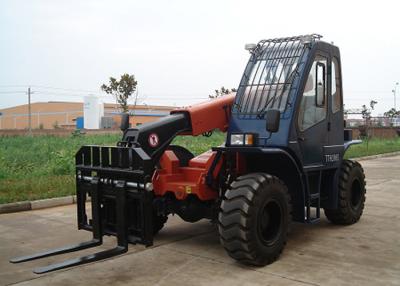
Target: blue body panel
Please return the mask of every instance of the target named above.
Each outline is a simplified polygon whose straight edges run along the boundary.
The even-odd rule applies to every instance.
[[[233,106],[224,151],[235,153],[241,153],[246,160],[247,172],[266,172],[281,178],[287,184],[294,206],[294,220],[312,222],[310,214],[305,212],[305,205],[308,211],[311,206],[320,207],[337,208],[338,176],[344,153],[348,146],[356,142],[344,143],[343,114],[342,106],[339,112],[333,114],[330,99],[331,82],[330,84],[331,66],[330,59],[334,57],[340,59],[338,47],[319,41],[311,44],[304,51],[298,62],[297,71],[291,81],[286,103],[283,108],[279,102],[280,118],[278,132],[272,133],[266,130],[266,120],[264,114],[247,112],[247,106],[254,106],[255,99],[249,99],[251,89],[246,85],[256,64],[255,55],[251,56],[246,68],[237,92],[235,102]],[[302,131],[298,127],[298,113],[310,71],[316,57],[322,55],[326,60],[326,89],[325,93],[326,101],[326,114],[325,119]],[[245,134],[254,133],[256,139],[253,146],[230,146],[230,140],[231,134]],[[314,205],[310,198],[318,197],[318,204]],[[342,94],[341,84],[337,87]],[[319,180],[319,185],[313,185]],[[245,91],[249,94],[246,99]],[[259,111],[258,107],[254,110]]]

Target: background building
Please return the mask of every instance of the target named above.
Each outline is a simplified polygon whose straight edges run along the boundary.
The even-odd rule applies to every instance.
[[[31,121],[32,129],[51,129],[58,128],[75,129],[77,125],[81,124],[79,118],[83,118],[84,114],[84,103],[80,102],[61,102],[52,101],[48,102],[39,102],[31,104]],[[131,126],[136,126],[148,122],[154,121],[169,114],[176,107],[166,106],[161,106],[139,105],[135,106],[129,105],[129,111],[132,116],[130,120]],[[0,129],[29,129],[29,109],[27,104],[0,110]],[[120,121],[120,109],[118,105],[114,104],[105,103],[104,106],[103,128],[118,128]]]

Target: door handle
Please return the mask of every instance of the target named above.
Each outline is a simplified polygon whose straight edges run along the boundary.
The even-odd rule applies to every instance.
[[[305,138],[303,137],[298,137],[298,140],[301,141],[305,141]]]
[[[331,122],[328,122],[327,129],[329,132],[331,129]]]

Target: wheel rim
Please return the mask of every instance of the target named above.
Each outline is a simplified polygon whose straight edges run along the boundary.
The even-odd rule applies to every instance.
[[[279,237],[281,232],[282,220],[282,208],[278,201],[274,200],[269,200],[271,201],[266,202],[260,213],[258,227],[259,235],[265,245],[272,245],[277,241]]]
[[[353,209],[357,209],[359,206],[361,202],[362,194],[362,190],[360,181],[357,179],[355,179],[352,184],[351,189],[351,205]]]

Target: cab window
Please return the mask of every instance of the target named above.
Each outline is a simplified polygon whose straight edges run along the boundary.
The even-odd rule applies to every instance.
[[[331,97],[332,113],[335,113],[341,110],[341,104],[342,106],[341,99],[340,78],[339,67],[338,62],[336,58],[333,58],[332,62],[331,89]]]
[[[304,90],[301,101],[298,119],[298,125],[300,130],[303,131],[309,128],[325,119],[326,117],[327,104],[326,100],[327,86],[326,80],[327,76],[327,60],[322,57],[317,57],[314,62],[310,71]]]

